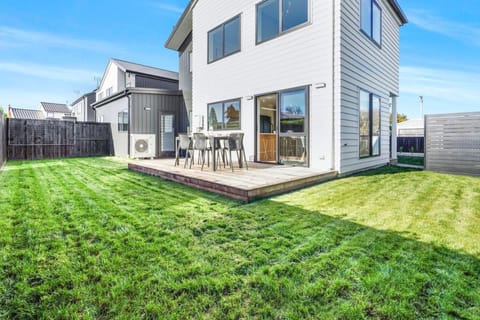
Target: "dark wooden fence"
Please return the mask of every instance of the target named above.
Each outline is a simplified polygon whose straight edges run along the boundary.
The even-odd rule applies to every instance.
[[[424,137],[397,137],[397,152],[403,152],[420,153],[424,153],[425,140]]]
[[[431,115],[426,115],[425,120],[426,149],[425,156],[425,166],[427,170],[450,173],[476,176],[480,176],[480,112],[475,113],[466,113]]]
[[[8,119],[7,127],[8,131],[7,160],[26,160],[59,158],[76,157],[107,156],[113,154],[113,147],[111,129],[110,124],[106,123],[80,122],[53,120],[40,120]]]
[[[6,124],[6,120],[3,114],[0,114],[0,170],[2,167],[7,159],[7,133],[6,128],[7,128]]]

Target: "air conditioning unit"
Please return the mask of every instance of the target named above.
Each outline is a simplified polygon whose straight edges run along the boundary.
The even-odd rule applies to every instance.
[[[154,158],[156,155],[156,134],[131,134],[131,140],[130,157],[139,159],[142,158]]]

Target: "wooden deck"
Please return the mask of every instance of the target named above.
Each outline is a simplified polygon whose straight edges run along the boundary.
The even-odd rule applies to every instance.
[[[192,169],[184,169],[182,160],[180,166],[174,166],[174,159],[160,159],[158,160],[142,160],[130,162],[128,166],[130,170],[158,177],[228,197],[246,202],[250,202],[261,198],[284,193],[323,182],[333,179],[337,176],[337,172],[327,172],[301,167],[296,167],[277,165],[271,165],[255,163],[249,163],[249,170],[236,168],[233,173],[230,168],[220,168],[214,172],[209,168],[205,166],[203,172],[198,165],[193,166]]]

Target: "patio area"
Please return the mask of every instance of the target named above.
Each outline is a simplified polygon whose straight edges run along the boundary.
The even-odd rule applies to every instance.
[[[180,166],[174,166],[175,159],[157,159],[155,160],[138,160],[130,162],[128,166],[130,170],[158,177],[228,197],[246,202],[250,202],[262,198],[280,194],[299,189],[333,179],[337,176],[337,172],[327,172],[304,167],[295,167],[283,165],[274,165],[249,162],[248,169],[235,167],[233,173],[229,167],[219,166],[215,172],[210,168],[206,167],[202,171],[200,166],[194,165],[191,169],[183,167],[183,159],[180,163]]]

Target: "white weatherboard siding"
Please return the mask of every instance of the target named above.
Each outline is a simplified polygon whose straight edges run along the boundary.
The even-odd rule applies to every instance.
[[[207,104],[228,99],[241,98],[241,131],[245,133],[246,157],[253,161],[255,140],[255,99],[246,98],[267,93],[309,85],[310,95],[310,125],[309,161],[312,168],[330,170],[333,166],[332,142],[333,138],[333,75],[333,1],[311,1],[311,23],[305,26],[258,45],[255,44],[256,6],[259,0],[232,1],[213,0],[209,1],[199,1],[193,12],[193,115],[203,115],[206,130],[207,122]],[[209,31],[238,14],[241,14],[241,52],[207,65],[207,37]],[[327,87],[319,89],[314,88],[316,83],[325,83]],[[194,128],[198,125],[194,123]]]
[[[124,89],[120,87],[121,82],[119,81],[122,76],[124,85],[125,81],[123,74],[115,64],[110,62],[105,73],[104,78],[101,85],[97,91],[97,101],[101,100],[106,97],[106,92],[108,88],[113,88],[112,94]],[[99,94],[103,92],[103,98],[99,100]]]
[[[382,10],[382,41],[381,49],[360,31],[360,1],[346,0],[341,2],[341,66],[341,125],[340,139],[341,155],[340,173],[350,172],[388,163],[390,159],[390,153],[389,149],[390,141],[389,119],[390,109],[389,103],[391,94],[398,96],[399,84],[399,22],[389,6],[383,0],[379,0]],[[359,89],[368,91],[381,97],[382,104],[381,113],[381,156],[359,159]]]

